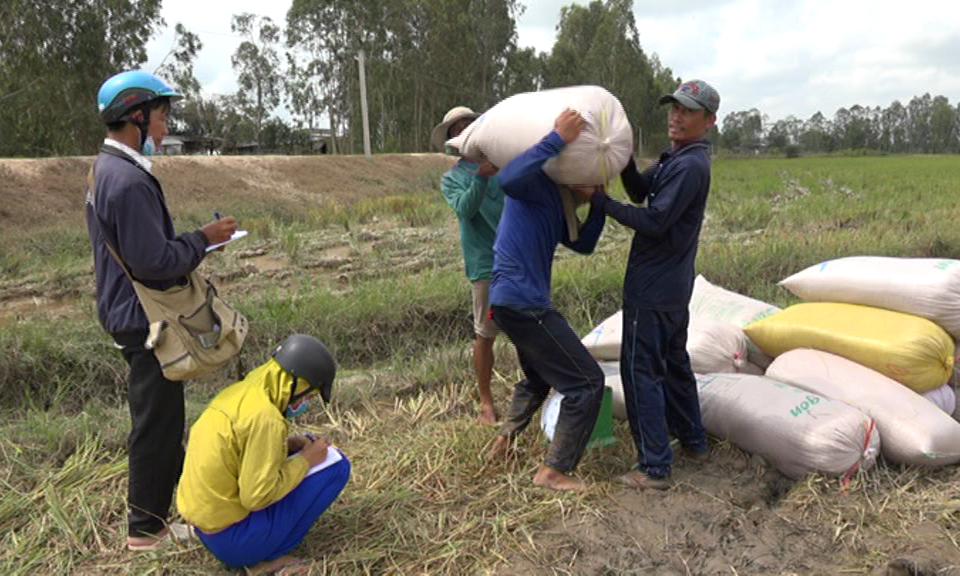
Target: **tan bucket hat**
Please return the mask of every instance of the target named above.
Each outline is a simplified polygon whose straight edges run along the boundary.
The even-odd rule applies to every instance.
[[[431,142],[435,148],[444,151],[445,147],[445,143],[448,139],[447,135],[450,127],[459,120],[466,119],[476,119],[479,115],[466,106],[457,106],[448,111],[445,115],[442,122],[433,129],[431,136]]]

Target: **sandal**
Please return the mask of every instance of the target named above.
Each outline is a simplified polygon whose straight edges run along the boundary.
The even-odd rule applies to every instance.
[[[146,536],[137,538],[138,542],[130,542],[130,538],[128,538],[127,545],[127,549],[131,551],[151,551],[159,549],[166,546],[172,541],[186,541],[195,537],[194,526],[178,523],[171,523],[166,526],[167,530],[163,535],[158,537]]]

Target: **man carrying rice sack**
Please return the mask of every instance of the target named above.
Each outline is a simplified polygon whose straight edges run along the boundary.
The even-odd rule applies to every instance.
[[[496,460],[508,454],[513,439],[526,428],[552,388],[564,395],[560,408],[554,435],[545,460],[534,477],[534,484],[556,490],[577,490],[583,487],[582,481],[572,475],[584,452],[600,411],[604,388],[604,374],[567,321],[552,305],[550,295],[553,257],[558,243],[586,255],[593,251],[602,232],[605,219],[595,187],[560,188],[543,170],[543,165],[580,136],[586,124],[580,113],[567,109],[558,116],[553,130],[532,147],[506,164],[499,173],[500,183],[507,197],[495,244],[493,276],[490,291],[491,314],[495,322],[514,344],[525,379],[515,385],[512,404],[487,459]],[[592,207],[583,226],[565,215],[563,195],[573,195],[578,203],[590,201]]]
[[[603,195],[606,214],[635,231],[624,280],[623,329],[621,352],[621,374],[628,417],[638,454],[638,466],[619,478],[622,483],[638,489],[667,489],[670,485],[673,457],[669,433],[678,438],[685,452],[694,457],[705,457],[708,452],[706,433],[702,424],[697,386],[686,347],[690,300],[693,289],[698,242],[711,181],[709,143],[704,136],[715,123],[720,97],[715,89],[701,79],[682,83],[673,94],[662,96],[659,103],[671,105],[668,115],[668,133],[672,147],[661,155],[659,162],[643,172],[639,172],[632,158],[620,176],[630,198],[637,203],[649,201],[646,207],[628,205]]]

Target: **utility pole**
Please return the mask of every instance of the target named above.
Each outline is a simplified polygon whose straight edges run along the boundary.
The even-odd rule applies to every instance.
[[[641,126],[638,126],[637,130],[638,134],[638,141],[637,150],[635,156],[639,158],[643,156],[643,131]]]
[[[365,54],[361,48],[357,58],[359,62],[359,76],[361,100],[361,107],[363,126],[364,150],[365,156],[368,160],[372,159],[370,145],[369,126],[367,100],[365,76]]]

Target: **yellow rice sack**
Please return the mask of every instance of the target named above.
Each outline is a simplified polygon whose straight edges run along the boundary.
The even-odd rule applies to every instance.
[[[743,329],[752,341],[765,352],[775,357],[787,351],[799,348],[810,348],[832,353],[873,369],[920,393],[942,386],[949,379],[953,368],[955,349],[954,341],[945,330],[930,320],[909,314],[867,306],[839,303],[800,303],[750,324]]]

